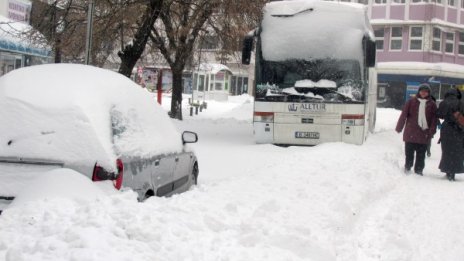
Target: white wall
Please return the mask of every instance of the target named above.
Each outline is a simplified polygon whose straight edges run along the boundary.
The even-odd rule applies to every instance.
[[[8,1],[6,0],[1,0],[0,3],[0,15],[6,17],[7,17],[7,15]]]

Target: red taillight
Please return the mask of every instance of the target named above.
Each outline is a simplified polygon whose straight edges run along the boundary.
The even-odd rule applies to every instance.
[[[360,126],[364,125],[364,119],[365,115],[363,114],[345,114],[341,115],[343,125]]]
[[[115,180],[113,180],[114,187],[119,190],[120,189],[122,185],[123,179],[124,166],[122,161],[121,159],[117,159],[116,163],[117,165],[117,169],[118,173]]]
[[[254,114],[254,121],[257,122],[263,122],[272,123],[274,120],[274,112],[263,112],[255,111]]]
[[[94,167],[92,178],[92,181],[97,181],[112,180],[113,182],[114,187],[119,190],[121,188],[123,179],[123,175],[124,167],[123,163],[121,159],[117,159],[116,163],[117,169],[117,173],[109,172],[102,167],[100,166],[96,163]]]
[[[355,119],[353,120],[360,119],[364,119],[364,114],[343,114],[342,117],[342,119]]]

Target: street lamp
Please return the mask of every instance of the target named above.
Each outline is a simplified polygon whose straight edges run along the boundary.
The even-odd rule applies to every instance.
[[[87,20],[87,30],[86,43],[85,64],[88,65],[91,63],[91,52],[93,24],[94,3],[94,0],[90,0],[89,3],[88,12],[87,10],[88,15]]]

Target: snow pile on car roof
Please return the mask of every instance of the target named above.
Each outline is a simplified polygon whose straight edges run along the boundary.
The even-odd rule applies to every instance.
[[[122,155],[141,156],[146,157],[161,153],[177,152],[182,150],[181,138],[166,113],[146,91],[126,77],[114,72],[90,66],[66,64],[52,64],[24,68],[13,71],[0,78],[0,124],[2,128],[0,139],[0,156],[19,157],[54,160],[75,164],[94,162],[113,170],[116,158]],[[115,123],[126,123],[121,126]]]
[[[372,30],[367,21],[366,10],[363,5],[313,0],[296,0],[292,1],[280,1],[269,3],[264,7],[264,16],[261,30],[262,52],[265,59],[271,61],[280,61],[290,59],[320,59],[329,58],[361,60],[363,56],[361,45],[361,41],[364,35],[372,37]]]

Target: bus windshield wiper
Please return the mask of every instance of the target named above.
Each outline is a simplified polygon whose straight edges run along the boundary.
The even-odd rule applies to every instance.
[[[288,17],[292,17],[299,14],[310,11],[312,11],[315,9],[313,8],[308,8],[303,10],[302,10],[292,14],[273,14],[270,16],[277,17],[284,17],[284,18]]]

